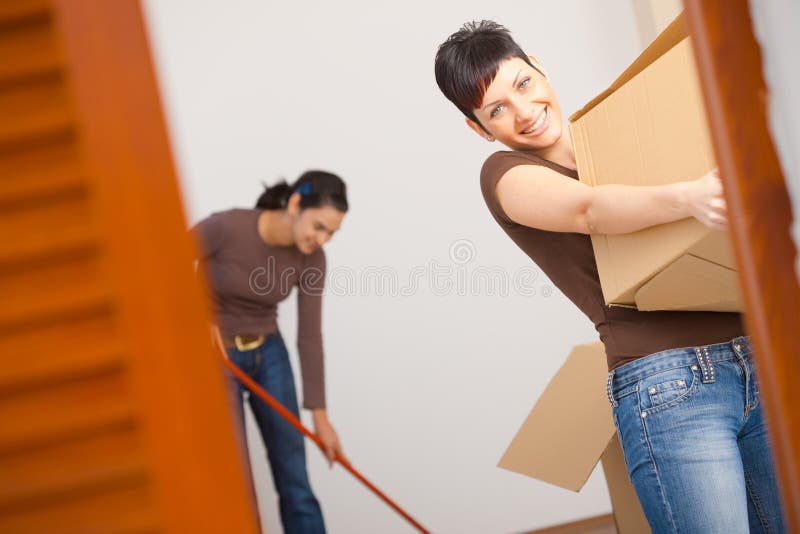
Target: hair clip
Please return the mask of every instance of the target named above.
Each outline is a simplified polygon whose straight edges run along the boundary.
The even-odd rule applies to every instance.
[[[294,192],[299,194],[302,196],[307,195],[312,193],[312,187],[311,183],[307,181],[295,189]]]

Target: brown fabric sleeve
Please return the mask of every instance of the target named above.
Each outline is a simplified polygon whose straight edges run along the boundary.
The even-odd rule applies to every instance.
[[[480,180],[482,193],[488,208],[493,215],[500,224],[507,227],[517,225],[504,211],[496,195],[496,187],[501,178],[511,169],[519,165],[530,165],[537,164],[537,160],[532,160],[530,155],[524,155],[519,152],[513,151],[499,151],[489,156],[482,167]]]
[[[208,217],[200,221],[191,228],[190,232],[196,244],[198,253],[198,258],[202,261],[214,256],[220,249],[224,240],[224,234],[223,217],[218,214],[213,214]]]
[[[487,158],[482,168],[480,179],[482,194],[489,209],[499,224],[507,228],[519,225],[510,218],[502,208],[496,195],[496,187],[501,178],[510,170],[519,165],[537,165],[546,167],[577,180],[577,172],[565,168],[526,151],[498,151]]]
[[[322,315],[322,297],[324,289],[326,270],[326,258],[323,250],[319,249],[307,257],[298,281],[298,334],[297,343],[302,374],[304,398],[303,406],[307,409],[326,408],[325,391],[324,358],[321,323]]]

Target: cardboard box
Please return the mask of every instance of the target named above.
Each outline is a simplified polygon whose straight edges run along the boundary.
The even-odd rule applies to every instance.
[[[598,461],[601,461],[607,482],[617,529],[620,534],[638,534],[651,532],[627,474],[621,448],[615,430],[605,388],[607,373],[605,353],[602,343],[576,346],[546,388],[503,455],[497,466],[577,492],[583,487]]]
[[[706,122],[706,115],[690,42],[683,19],[679,16],[611,86],[570,117],[570,131],[575,151],[580,179],[591,186],[609,184],[654,185],[698,178],[716,166]],[[641,310],[682,310],[741,311],[741,305],[734,262],[727,233],[710,230],[694,219],[687,219],[623,235],[592,235],[592,241],[606,304],[636,307]]]

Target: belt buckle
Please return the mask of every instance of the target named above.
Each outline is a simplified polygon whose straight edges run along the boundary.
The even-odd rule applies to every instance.
[[[234,337],[234,342],[238,350],[243,352],[245,351],[252,350],[258,347],[263,343],[264,339],[263,335],[258,336],[257,338],[252,341],[246,342],[243,341],[242,336],[238,335]]]

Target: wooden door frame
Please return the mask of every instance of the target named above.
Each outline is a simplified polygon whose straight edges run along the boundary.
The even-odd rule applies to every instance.
[[[747,0],[684,0],[685,13],[692,39],[717,160],[723,179],[728,207],[730,231],[739,268],[739,278],[746,310],[746,325],[753,339],[760,384],[760,395],[764,403],[789,532],[800,532],[800,409],[800,359],[794,339],[800,329],[800,289],[794,268],[797,251],[790,234],[792,219],[791,208],[781,168],[768,126],[766,103],[768,92],[764,80],[759,44],[755,39]]]

